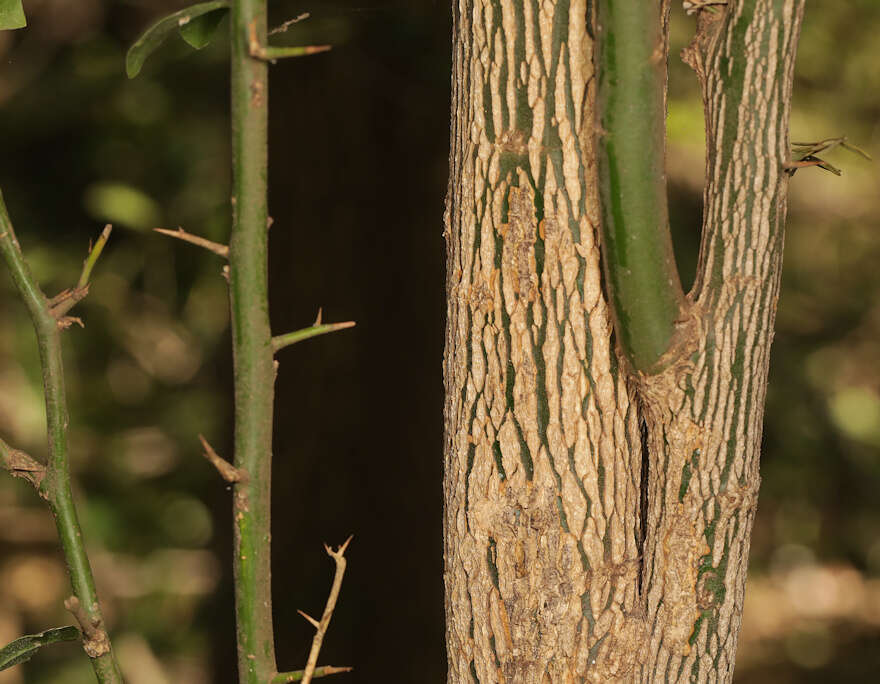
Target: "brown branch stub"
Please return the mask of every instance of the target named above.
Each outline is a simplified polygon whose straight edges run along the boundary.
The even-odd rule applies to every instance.
[[[207,239],[187,232],[181,226],[174,230],[159,228],[154,228],[155,232],[187,242],[206,249],[228,260],[229,250],[228,246]]]
[[[198,437],[204,450],[203,455],[216,469],[220,475],[226,482],[235,483],[242,481],[244,478],[242,472],[227,461],[220,457],[213,448],[207,441],[203,435],[199,434]]]
[[[336,567],[333,583],[325,607],[322,617],[316,628],[316,633],[313,639],[306,667],[303,673],[302,681],[307,684],[311,681],[315,673],[316,665],[324,637],[328,628],[340,591],[347,563],[344,554],[353,537],[353,535],[334,551],[325,543],[325,549],[328,555],[334,560]]]
[[[100,619],[90,616],[76,596],[71,596],[64,601],[65,608],[73,614],[80,626],[83,636],[83,647],[89,658],[97,658],[110,652],[110,643],[108,635]]]
[[[40,463],[24,452],[10,446],[0,438],[0,466],[9,472],[11,476],[26,480],[32,484],[44,499],[45,495],[40,488],[47,471],[46,466]]]
[[[60,322],[71,309],[88,295],[89,289],[89,283],[84,286],[66,289],[54,297],[48,300],[50,314]]]

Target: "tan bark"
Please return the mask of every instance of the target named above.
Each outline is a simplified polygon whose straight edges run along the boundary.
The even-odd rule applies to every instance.
[[[627,373],[614,348],[611,317],[602,291],[595,178],[592,43],[588,0],[459,0],[455,5],[451,171],[446,221],[448,318],[445,360],[445,575],[449,682],[542,682],[729,681],[732,673],[758,479],[757,469],[768,355],[778,286],[786,187],[787,121],[792,61],[803,0],[739,0],[714,23],[708,21],[689,55],[705,86],[710,149],[700,273],[667,371],[647,379]],[[729,101],[729,65],[744,66],[742,103]],[[641,420],[647,425],[647,468],[643,474]],[[750,15],[738,23],[745,4]]]

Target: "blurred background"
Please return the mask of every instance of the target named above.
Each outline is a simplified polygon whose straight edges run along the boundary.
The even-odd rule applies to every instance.
[[[49,294],[75,282],[88,245],[107,221],[116,226],[87,298],[76,310],[87,326],[65,334],[73,464],[83,527],[114,638],[129,684],[235,682],[228,489],[202,457],[195,434],[203,432],[222,454],[231,454],[231,373],[225,286],[216,256],[150,232],[154,226],[178,227],[225,242],[229,227],[228,75],[226,38],[196,53],[175,37],[151,58],[135,81],[124,77],[124,51],[151,22],[185,4],[174,0],[25,0],[29,28],[0,34],[0,184],[28,261]],[[322,652],[322,662],[357,667],[339,682],[445,682],[441,533],[442,357],[444,302],[442,220],[447,174],[451,26],[448,0],[272,0],[272,26],[306,11],[312,16],[278,37],[278,44],[333,43],[332,53],[278,63],[271,71],[271,301],[276,333],[310,325],[320,305],[326,321],[356,319],[358,327],[281,351],[277,393],[274,488],[273,562],[278,660],[282,670],[303,667],[313,630],[295,611],[321,612],[334,567],[321,546],[354,535],[341,599]],[[880,267],[880,167],[842,151],[827,158],[845,171],[841,178],[815,168],[799,171],[792,182],[784,274],[767,407],[761,489],[736,682],[872,682],[880,668]],[[850,0],[808,6],[798,61],[791,137],[810,141],[841,134],[880,157],[880,2]],[[69,589],[51,517],[25,482],[0,477],[0,643],[70,621],[61,604]],[[703,167],[703,118],[695,78],[677,57],[694,25],[675,3],[670,83],[669,154],[672,217],[684,280],[692,281],[699,233]],[[5,273],[0,276],[0,435],[38,458],[46,453],[37,349],[29,320]],[[2,684],[93,683],[90,667],[77,644],[60,644],[0,676]]]

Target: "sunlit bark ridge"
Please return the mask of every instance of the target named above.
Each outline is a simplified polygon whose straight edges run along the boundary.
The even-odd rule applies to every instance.
[[[758,487],[758,457],[768,358],[778,291],[786,192],[787,128],[793,58],[804,0],[737,0],[718,12],[699,12],[699,33],[686,55],[705,87],[708,149],[703,238],[696,287],[686,298],[661,372],[650,375],[634,371],[617,345],[601,276],[592,7],[588,0],[461,0],[455,3],[451,169],[446,222],[448,316],[445,361],[445,573],[449,682],[719,682],[731,680],[742,605],[749,540]]]

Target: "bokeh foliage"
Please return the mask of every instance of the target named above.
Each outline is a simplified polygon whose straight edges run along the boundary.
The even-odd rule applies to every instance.
[[[170,0],[34,0],[26,4],[29,28],[0,34],[0,182],[26,255],[47,292],[75,282],[89,241],[107,220],[117,227],[79,311],[87,327],[68,331],[65,342],[74,462],[84,528],[120,656],[133,684],[234,681],[228,492],[201,456],[195,434],[204,433],[222,453],[230,453],[230,366],[225,287],[217,257],[151,233],[151,227],[182,227],[223,242],[229,230],[228,69],[223,37],[197,54],[176,37],[153,54],[136,80],[125,78],[125,49],[149,23],[184,4]],[[444,308],[441,223],[447,176],[450,26],[446,0],[278,0],[270,3],[274,26],[306,10],[312,18],[275,37],[279,44],[333,43],[333,53],[274,66],[271,89],[272,311],[277,333],[308,325],[321,305],[326,320],[357,319],[355,331],[300,344],[279,356],[274,525],[276,603],[279,665],[302,667],[312,630],[294,611],[320,612],[333,570],[320,545],[354,536],[347,579],[324,650],[329,662],[357,666],[348,681],[442,681],[444,676],[441,535],[441,357]],[[840,151],[828,159],[845,171],[840,179],[815,168],[798,171],[792,182],[783,289],[771,365],[760,498],[738,682],[793,682],[862,680],[875,670],[880,621],[880,460],[880,269],[880,168]],[[880,146],[880,5],[873,0],[808,6],[798,64],[791,135],[805,141],[844,134],[876,156]],[[67,583],[49,515],[25,485],[0,477],[0,642],[70,621],[61,606]],[[703,120],[696,80],[675,54],[688,40],[693,24],[676,5],[670,79],[669,152],[672,216],[685,284],[692,279],[699,230],[703,167]],[[37,353],[27,316],[4,275],[0,279],[0,430],[8,441],[38,457],[46,453]],[[92,675],[76,645],[59,645],[0,677],[0,682],[90,682]]]

